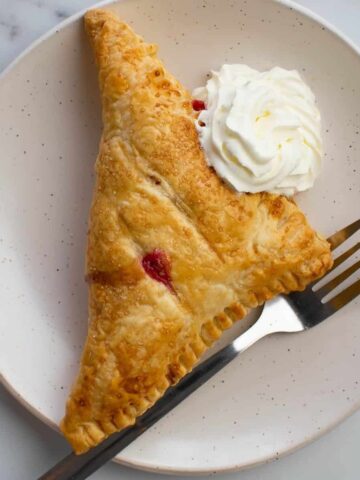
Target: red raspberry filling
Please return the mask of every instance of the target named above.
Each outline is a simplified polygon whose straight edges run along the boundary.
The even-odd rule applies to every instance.
[[[192,106],[195,111],[199,111],[204,110],[206,109],[206,105],[205,105],[204,101],[196,99],[195,99],[193,100],[192,101]]]
[[[170,259],[165,252],[159,249],[154,249],[153,251],[146,254],[142,259],[142,265],[145,271],[150,277],[159,282],[164,284],[172,293],[175,293],[174,287],[173,287],[170,273],[171,269]]]

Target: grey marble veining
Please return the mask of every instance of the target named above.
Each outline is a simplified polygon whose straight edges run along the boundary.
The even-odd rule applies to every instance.
[[[315,479],[322,480],[358,480],[360,476],[360,457],[357,452],[360,441],[360,410],[334,430],[314,443],[291,455],[276,462],[243,472],[218,477],[219,480],[286,480],[290,479],[303,480]],[[32,478],[47,468],[68,450],[68,446],[58,435],[28,413],[0,386],[0,480],[24,480]],[[64,19],[80,10],[91,6],[98,0],[0,0],[0,72],[20,53],[35,40]],[[303,5],[315,10],[343,31],[360,45],[359,19],[360,15],[360,0],[297,0]],[[92,476],[93,480],[113,480],[122,478],[126,480],[180,479],[180,477],[160,477],[155,474],[148,474],[109,464]]]
[[[0,0],[0,72],[20,53],[34,41],[57,24],[73,14],[95,4],[99,0]],[[319,12],[328,20],[346,31],[348,35],[360,41],[359,27],[360,9],[359,0],[304,0],[297,0],[300,4]],[[343,7],[346,2],[346,8]]]
[[[0,0],[0,71],[2,71],[12,60],[35,40],[57,24],[73,14],[96,3],[96,0],[70,0],[65,1],[59,0]]]

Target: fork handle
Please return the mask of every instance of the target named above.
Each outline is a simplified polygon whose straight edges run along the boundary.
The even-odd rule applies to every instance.
[[[176,385],[168,389],[162,398],[157,401],[155,405],[138,418],[135,425],[127,428],[117,433],[113,434],[100,444],[84,454],[80,455],[70,454],[62,460],[46,473],[39,478],[39,480],[80,480],[85,479],[122,450],[165,415],[218,372],[232,360],[236,357],[238,351],[230,344],[197,366]]]
[[[174,386],[169,388],[165,393],[153,406],[137,419],[135,425],[113,434],[100,444],[82,455],[71,453],[37,480],[80,480],[85,479],[127,446],[164,416],[234,359],[237,355],[245,350],[258,340],[275,330],[268,327],[268,322],[261,320],[266,317],[262,315],[260,319],[250,328],[228,345],[198,365],[188,374]]]

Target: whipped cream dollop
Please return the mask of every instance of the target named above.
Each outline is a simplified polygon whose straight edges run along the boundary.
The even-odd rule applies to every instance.
[[[193,98],[199,100],[198,105],[204,105],[205,109],[195,108],[200,111],[195,124],[208,162],[224,180],[239,192],[249,192],[254,193],[264,191],[291,196],[296,193],[311,188],[319,173],[322,161],[322,150],[320,114],[316,106],[314,94],[301,78],[297,71],[276,67],[268,71],[260,72],[243,64],[222,65],[219,72],[214,71],[206,86],[198,88],[193,92]]]

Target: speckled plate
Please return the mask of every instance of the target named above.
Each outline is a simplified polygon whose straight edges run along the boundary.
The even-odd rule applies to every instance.
[[[0,194],[0,369],[3,382],[26,407],[50,425],[56,426],[63,414],[65,399],[75,374],[87,326],[86,289],[83,272],[86,225],[93,180],[93,167],[101,131],[101,119],[97,81],[91,53],[84,34],[81,17],[77,16],[51,32],[18,59],[2,76],[0,82],[0,134],[1,156]],[[354,302],[313,331],[301,334],[276,336],[262,341],[240,357],[117,457],[119,462],[139,468],[164,472],[199,473],[239,469],[276,458],[312,440],[329,429],[360,405],[360,335],[359,304]],[[160,54],[168,67],[190,89],[204,82],[206,73],[226,62],[244,62],[262,70],[276,65],[298,69],[316,93],[323,118],[326,159],[324,170],[314,189],[298,198],[314,226],[326,235],[360,217],[360,117],[360,60],[358,51],[332,28],[313,15],[289,3],[266,0],[181,0],[133,0],[109,5],[148,39],[160,44]]]

